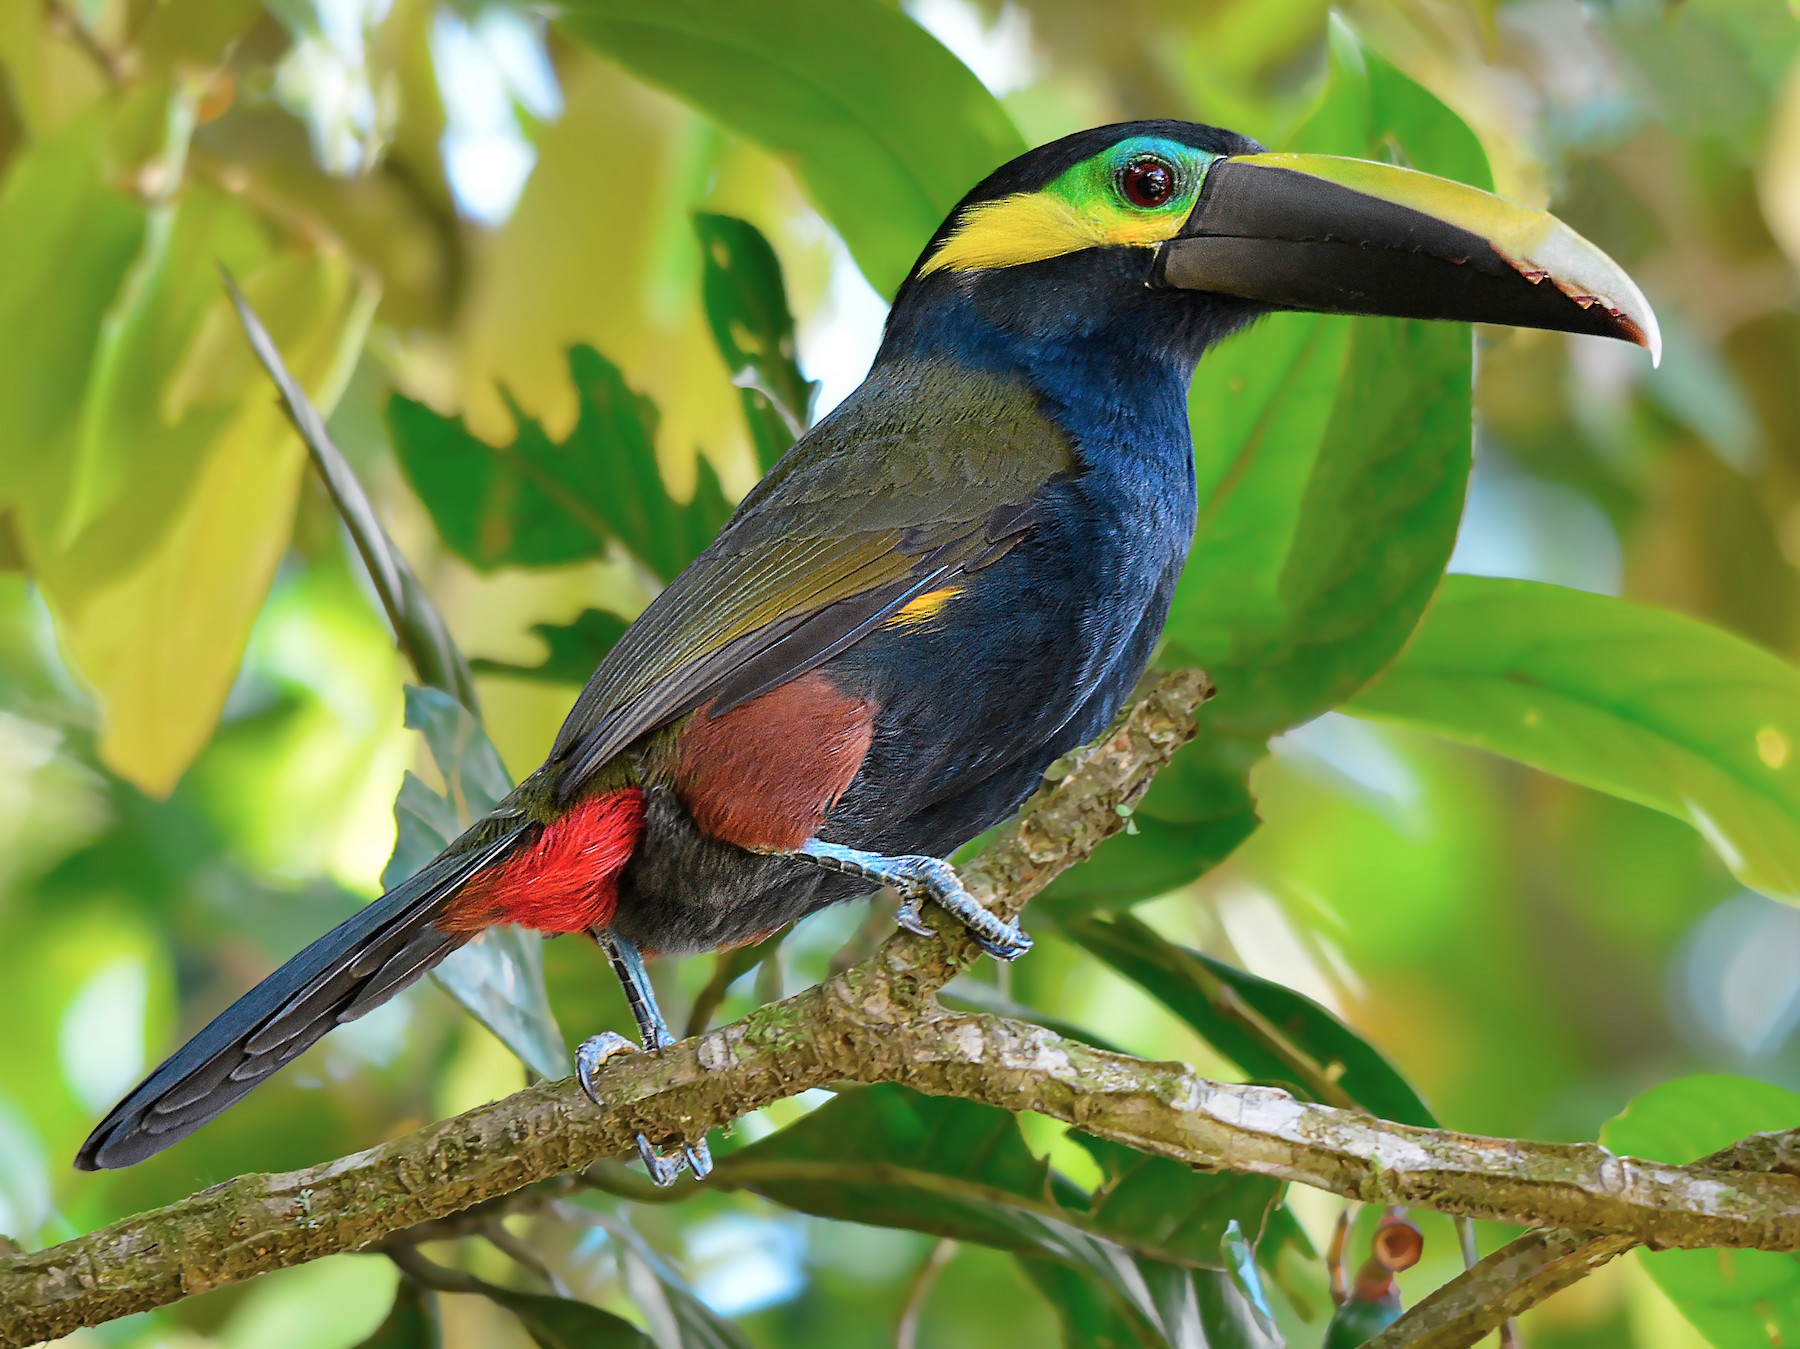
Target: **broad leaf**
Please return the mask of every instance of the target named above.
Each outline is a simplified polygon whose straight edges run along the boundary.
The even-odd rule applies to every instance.
[[[586,345],[569,350],[570,373],[579,398],[579,416],[567,440],[554,443],[537,422],[515,407],[516,438],[510,446],[492,446],[468,431],[461,417],[445,417],[397,393],[388,405],[388,420],[399,462],[450,548],[477,568],[488,571],[504,566],[553,566],[598,558],[615,542],[662,580],[670,580],[710,541],[730,512],[715,473],[702,457],[693,497],[684,503],[670,497],[658,467],[654,443],[657,415],[652,403],[630,391],[616,366]]]
[[[972,185],[1025,148],[1003,109],[971,72],[900,10],[874,0],[668,0],[651,7],[624,0],[569,0],[558,10],[558,25],[574,37],[694,106],[731,132],[756,141],[787,162],[876,288],[891,297],[937,226]]]
[[[475,719],[453,698],[439,690],[409,687],[406,694],[406,725],[422,733],[449,792],[441,796],[408,772],[395,807],[398,832],[395,852],[381,879],[387,889],[413,874],[512,787],[496,751]],[[550,1007],[543,977],[541,937],[511,926],[497,926],[453,954],[433,971],[433,978],[540,1076],[553,1080],[568,1074],[567,1048]]]
[[[1092,911],[1118,909],[1187,884],[1225,859],[1256,828],[1257,816],[1248,781],[1249,769],[1264,753],[1262,741],[1213,734],[1209,727],[1202,727],[1207,743],[1186,748],[1159,774],[1133,815],[1128,833],[1105,843],[1105,865],[1077,867],[1061,876],[1035,906],[1065,921]]]
[[[1433,1128],[1438,1121],[1413,1088],[1378,1051],[1319,1004],[1297,992],[1170,942],[1130,915],[1108,920],[1089,918],[1069,926],[1067,934],[1082,947],[1155,996],[1254,1080],[1277,1083],[1307,1097],[1306,1076],[1328,1080],[1348,1101],[1386,1119]],[[1296,1063],[1308,1066],[1310,1073],[1296,1073]]]
[[[626,620],[611,612],[589,608],[567,624],[537,623],[530,629],[543,640],[547,649],[545,659],[537,665],[529,666],[478,658],[471,663],[474,671],[550,683],[583,684],[628,627]]]
[[[722,1189],[746,1189],[816,1216],[894,1227],[988,1245],[1035,1260],[1052,1260],[1104,1289],[1116,1304],[1171,1344],[1202,1345],[1219,1329],[1218,1345],[1263,1344],[1272,1340],[1235,1338],[1241,1325],[1257,1322],[1226,1267],[1225,1236],[1235,1227],[1258,1232],[1280,1185],[1257,1177],[1201,1175],[1172,1164],[1152,1174],[1128,1165],[1117,1200],[1109,1199],[1110,1187],[1087,1197],[1030,1152],[1012,1115],[998,1109],[952,1098],[927,1098],[895,1086],[877,1086],[844,1095],[774,1135],[721,1160],[712,1183]],[[1143,1177],[1162,1183],[1167,1212],[1149,1232],[1141,1230]]]
[[[1647,1271],[1693,1325],[1718,1349],[1776,1348],[1800,1342],[1800,1255],[1793,1252],[1675,1250],[1637,1253]],[[1761,1081],[1724,1075],[1701,1075],[1664,1083],[1640,1095],[1602,1130],[1601,1143],[1617,1154],[1670,1163],[1688,1163],[1755,1133],[1791,1129],[1800,1119],[1800,1094]]]
[[[745,416],[760,467],[766,473],[810,423],[818,385],[805,379],[797,363],[795,324],[788,305],[780,264],[766,238],[749,222],[725,215],[701,214],[694,217],[703,257],[702,292],[708,321],[716,344],[742,394]]]
[[[1208,668],[1220,692],[1204,714],[1209,727],[1264,738],[1331,709],[1371,678],[1401,647],[1422,613],[1454,546],[1470,458],[1472,343],[1467,324],[1280,313],[1203,359],[1190,398],[1199,484],[1200,524],[1169,623],[1170,659]],[[1331,78],[1324,101],[1281,149],[1383,158],[1478,186],[1491,185],[1485,158],[1473,133],[1449,109],[1334,22],[1331,35]]]
[[[1334,707],[1368,681],[1399,651],[1421,615],[1454,546],[1470,462],[1472,343],[1467,325],[1310,314],[1275,314],[1203,358],[1189,398],[1200,503],[1197,533],[1166,629],[1163,661],[1207,668],[1220,692],[1201,714],[1201,734],[1176,760],[1187,786],[1160,786],[1140,808],[1139,832],[1104,844],[1105,865],[1059,880],[1049,896],[1081,908],[1117,907],[1193,880],[1246,836],[1253,824],[1244,780],[1268,738]],[[1329,88],[1317,109],[1281,149],[1387,159],[1484,187],[1491,181],[1478,141],[1458,116],[1333,21]],[[1186,830],[1153,830],[1155,817],[1187,821]]]
[[[402,1279],[397,1286],[394,1303],[389,1313],[380,1326],[353,1349],[437,1349],[441,1339],[435,1317],[427,1303],[428,1294],[417,1284],[408,1279]]]
[[[485,1290],[489,1298],[515,1315],[538,1349],[654,1349],[654,1343],[648,1335],[624,1319],[586,1303],[550,1295],[523,1293],[491,1286]]]
[[[0,271],[0,341],[5,344],[0,366],[0,508],[13,503],[46,474],[68,468],[89,373],[107,314],[143,242],[148,217],[144,205],[106,180],[106,125],[98,112],[91,112],[11,160],[0,194],[0,255],[9,261]]]
[[[1358,715],[1420,727],[1493,751],[1685,820],[1701,831],[1745,884],[1790,901],[1800,900],[1800,669],[1728,632],[1669,611],[1541,583],[1449,576],[1414,643],[1385,675],[1346,709]]]
[[[105,320],[64,472],[39,479],[25,501],[20,530],[29,562],[56,614],[68,651],[99,695],[104,713],[100,750],[107,763],[151,793],[167,792],[213,731],[287,541],[304,463],[243,344],[212,266],[221,257],[246,270],[246,287],[291,356],[299,377],[328,405],[349,376],[372,306],[345,259],[322,255],[274,257],[241,199],[197,184],[153,216],[142,250]]]

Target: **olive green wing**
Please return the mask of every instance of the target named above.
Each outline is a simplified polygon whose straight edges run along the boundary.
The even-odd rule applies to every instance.
[[[861,397],[809,433],[750,495],[711,545],[653,601],[598,667],[566,721],[549,758],[560,800],[572,799],[596,772],[636,739],[711,700],[718,707],[732,706],[813,669],[875,628],[911,600],[1002,557],[1030,528],[1044,487],[1075,470],[1074,452],[1023,391],[959,373],[955,389],[923,402],[917,387],[884,388]]]

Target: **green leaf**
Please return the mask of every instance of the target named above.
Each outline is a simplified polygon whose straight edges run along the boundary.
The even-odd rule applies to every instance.
[[[1102,846],[1103,865],[1059,880],[1049,895],[1079,908],[1117,907],[1194,880],[1247,835],[1254,823],[1245,782],[1268,739],[1339,704],[1376,675],[1401,649],[1425,608],[1454,546],[1470,464],[1472,344],[1468,325],[1312,314],[1274,314],[1204,357],[1190,394],[1200,508],[1194,546],[1171,608],[1162,661],[1206,668],[1220,691],[1200,714],[1200,736],[1177,757],[1175,771],[1191,774],[1183,816],[1214,827],[1119,836]],[[1491,181],[1479,141],[1455,113],[1332,21],[1329,84],[1320,104],[1282,149],[1388,159],[1485,188]],[[1155,818],[1164,807],[1153,796],[1140,811]]]
[[[1220,691],[1203,718],[1210,727],[1266,738],[1343,702],[1398,652],[1420,617],[1454,547],[1470,458],[1472,344],[1467,324],[1278,313],[1203,359],[1190,399],[1202,517],[1168,625],[1171,658],[1208,668]],[[1383,158],[1482,187],[1491,183],[1479,142],[1455,114],[1333,21],[1328,94],[1284,149]]]
[[[1103,1286],[1090,1280],[1071,1279],[1065,1266],[1049,1259],[1019,1256],[1016,1261],[1058,1315],[1063,1325],[1065,1349],[1157,1349],[1170,1341],[1143,1319],[1129,1310]]]
[[[1655,1252],[1639,1250],[1636,1257],[1687,1319],[1718,1349],[1747,1349],[1765,1345],[1773,1349],[1800,1341],[1800,1256],[1792,1252],[1677,1250]],[[1800,1117],[1800,1094],[1761,1081],[1726,1075],[1699,1075],[1664,1083],[1638,1096],[1602,1130],[1601,1142],[1616,1154],[1663,1162],[1688,1163],[1758,1132],[1790,1129]]]
[[[435,1316],[427,1302],[427,1294],[419,1285],[405,1278],[397,1285],[393,1307],[380,1326],[353,1349],[436,1349],[441,1340]]]
[[[374,304],[346,260],[323,254],[275,255],[241,198],[197,183],[151,216],[142,249],[106,316],[86,380],[79,421],[66,440],[56,471],[36,478],[22,502],[19,536],[74,662],[96,690],[104,712],[99,751],[109,765],[151,793],[167,793],[213,731],[286,544],[305,463],[272,404],[256,395],[263,382],[245,350],[211,264],[220,257],[246,269],[246,284],[293,355],[298,375],[328,404],[347,380]]]
[[[1122,1309],[1173,1344],[1205,1345],[1216,1328],[1223,1328],[1217,1345],[1274,1343],[1266,1338],[1232,1338],[1257,1318],[1228,1272],[1224,1241],[1234,1225],[1257,1232],[1281,1186],[1260,1177],[1206,1176],[1117,1149],[1132,1161],[1117,1165],[1113,1182],[1087,1197],[1029,1150],[1012,1114],[956,1098],[927,1098],[897,1086],[876,1086],[844,1094],[784,1130],[720,1160],[712,1182],[717,1189],[746,1189],[815,1216],[900,1228],[987,1245],[1035,1260],[1050,1260],[1097,1284]],[[1149,1234],[1140,1228],[1145,1181],[1162,1187],[1168,1210]],[[1095,1148],[1112,1160],[1111,1146],[1094,1140]]]
[[[1385,1057],[1326,1009],[1302,994],[1171,942],[1130,915],[1109,919],[1088,918],[1067,927],[1069,938],[1156,997],[1254,1080],[1277,1083],[1310,1100],[1307,1078],[1328,1080],[1346,1101],[1383,1118],[1426,1127],[1438,1126],[1430,1108]]]
[[[539,1349],[654,1349],[654,1343],[649,1336],[626,1320],[586,1303],[548,1295],[524,1293],[491,1286],[484,1291],[490,1299],[514,1314]]]
[[[104,179],[105,124],[93,111],[32,146],[11,163],[0,192],[0,255],[9,261],[0,271],[0,334],[7,345],[0,363],[0,509],[69,459],[89,374],[101,338],[102,324],[143,242],[148,216],[143,204],[116,190]]]
[[[383,874],[382,883],[388,889],[414,873],[512,788],[496,750],[474,717],[455,699],[440,690],[408,686],[406,693],[406,725],[422,733],[448,790],[441,796],[408,772],[396,803],[397,838],[395,852]],[[454,953],[432,972],[432,978],[488,1028],[533,1071],[551,1081],[568,1072],[567,1047],[551,1009],[544,982],[541,937],[511,926],[498,926]]]
[[[1416,726],[1487,749],[1685,820],[1703,833],[1743,883],[1789,901],[1800,900],[1800,669],[1740,638],[1690,618],[1653,607],[1535,582],[1449,576],[1416,639],[1399,661],[1345,710],[1361,716]]]
[[[961,63],[900,10],[875,0],[667,0],[652,7],[621,0],[569,0],[558,12],[558,26],[647,81],[664,87],[734,133],[758,142],[789,164],[823,215],[832,223],[875,288],[891,297],[938,225],[972,185],[1025,148],[1001,105]]]
[[[1034,905],[1034,912],[1047,912],[1064,922],[1090,912],[1119,909],[1187,884],[1222,861],[1255,830],[1258,820],[1248,781],[1250,766],[1265,753],[1262,741],[1215,735],[1203,728],[1206,744],[1188,746],[1160,773],[1130,819],[1131,831],[1105,843],[1106,865],[1076,867],[1062,874]]]
[[[449,635],[447,626],[405,559],[386,534],[358,478],[329,435],[323,418],[288,370],[275,343],[228,272],[225,285],[255,355],[276,386],[289,419],[301,437],[359,553],[403,651],[421,682],[449,693],[474,713],[480,711],[468,665]]]
[[[818,385],[804,378],[797,363],[795,325],[788,304],[780,264],[766,238],[749,222],[725,215],[699,214],[694,218],[703,256],[702,291],[709,326],[734,383],[741,389],[745,416],[760,467],[766,473],[810,423]]]
[[[476,672],[550,683],[583,684],[629,625],[626,620],[611,612],[588,608],[568,624],[537,623],[531,628],[544,642],[548,649],[545,659],[533,667],[479,658],[471,663]]]
[[[1119,1239],[1146,1243],[1181,1261],[1200,1267],[1234,1269],[1251,1284],[1257,1299],[1262,1297],[1254,1270],[1243,1275],[1241,1255],[1248,1248],[1242,1234],[1241,1216],[1252,1215],[1258,1232],[1280,1187],[1252,1177],[1223,1173],[1211,1176],[1169,1159],[1147,1155],[1113,1141],[1078,1132],[1070,1136],[1097,1162],[1105,1179],[1090,1197],[1086,1218],[1090,1225]]]
[[[444,417],[397,393],[388,404],[388,421],[401,467],[427,507],[446,543],[460,556],[484,572],[504,566],[546,567],[599,558],[610,543],[618,543],[661,580],[671,580],[715,535],[731,510],[711,466],[701,457],[694,495],[685,504],[670,497],[658,467],[654,445],[655,405],[630,391],[617,367],[585,344],[569,350],[570,373],[579,398],[579,418],[566,441],[552,442],[539,423],[513,407],[517,435],[511,446],[495,447],[468,432],[461,417]]]
[[[1322,1349],[1357,1349],[1396,1321],[1402,1309],[1397,1302],[1353,1300],[1338,1308],[1327,1328]]]

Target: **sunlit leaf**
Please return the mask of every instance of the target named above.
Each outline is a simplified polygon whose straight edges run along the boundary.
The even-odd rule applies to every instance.
[[[1456,576],[1447,578],[1417,637],[1400,660],[1346,710],[1361,715],[1425,728],[1496,752],[1686,820],[1700,830],[1743,882],[1777,897],[1800,901],[1800,669],[1721,629],[1666,610],[1539,583]]]
[[[491,446],[468,431],[461,417],[447,418],[400,394],[389,401],[388,420],[400,462],[447,544],[473,565],[486,571],[505,566],[551,566],[598,558],[615,542],[663,580],[671,579],[710,541],[730,512],[713,469],[702,459],[693,498],[679,503],[667,492],[655,457],[655,406],[628,389],[617,367],[588,346],[576,346],[569,351],[570,373],[580,399],[579,417],[567,440],[553,442],[539,423],[515,407],[516,439],[508,446]]]
[[[567,624],[533,623],[531,630],[541,638],[548,649],[545,659],[538,664],[529,666],[479,658],[471,663],[476,672],[553,683],[583,684],[628,626],[627,621],[612,612],[589,608]]]
[[[1693,1325],[1718,1349],[1775,1349],[1800,1341],[1800,1256],[1792,1252],[1679,1250],[1638,1251],[1645,1269]],[[1701,1075],[1663,1083],[1638,1096],[1602,1130],[1601,1142],[1616,1154],[1678,1164],[1691,1162],[1758,1132],[1790,1130],[1800,1118],[1800,1094],[1759,1080],[1723,1075]]]
[[[1321,1005],[1295,991],[1169,941],[1128,914],[1110,920],[1089,918],[1069,926],[1067,934],[1082,947],[1154,995],[1254,1080],[1278,1083],[1303,1096],[1314,1095],[1295,1063],[1309,1067],[1315,1079],[1326,1079],[1350,1102],[1386,1119],[1433,1128],[1438,1122],[1418,1094],[1381,1053]]]
[[[353,1349],[436,1349],[441,1340],[436,1319],[426,1302],[427,1294],[414,1282],[402,1278],[397,1287],[393,1307],[380,1326]]]
[[[1396,655],[1419,619],[1455,542],[1470,462],[1472,343],[1467,325],[1285,312],[1272,315],[1203,358],[1189,397],[1199,495],[1199,524],[1165,633],[1164,663],[1199,665],[1212,675],[1219,694],[1200,714],[1201,734],[1179,757],[1176,771],[1191,774],[1181,810],[1189,829],[1120,835],[1102,847],[1103,866],[1059,880],[1051,896],[1084,888],[1079,907],[1116,907],[1194,879],[1245,837],[1253,824],[1243,776],[1269,737],[1312,718],[1350,696]],[[1333,20],[1329,87],[1319,107],[1278,149],[1388,159],[1485,188],[1491,182],[1479,142],[1457,115]],[[1123,881],[1111,898],[1094,890],[1116,871]],[[1155,794],[1140,811],[1155,818],[1163,807]]]
[[[789,309],[779,260],[763,234],[747,221],[724,215],[700,214],[694,219],[703,255],[702,292],[711,331],[735,383],[741,388],[745,415],[760,467],[767,471],[810,423],[818,385],[806,379],[798,367],[794,318]]]
[[[33,569],[51,602],[67,647],[104,705],[101,753],[110,765],[151,792],[166,792],[205,742],[222,709],[249,634],[286,545],[303,462],[243,345],[211,264],[215,255],[255,262],[263,248],[237,199],[195,189],[172,218],[159,216],[98,353],[62,508],[28,513],[24,535]],[[328,405],[349,375],[370,310],[343,259],[294,255],[272,260],[248,274],[245,286],[291,355],[295,371]]]
[[[841,234],[875,288],[891,296],[938,225],[972,185],[1025,148],[1004,110],[974,75],[899,9],[871,0],[668,0],[650,8],[623,0],[571,0],[558,11],[559,26],[651,83],[665,87],[732,132],[755,140],[790,164],[820,210]]]
[[[104,179],[104,120],[95,110],[14,159],[0,189],[0,256],[8,260],[0,273],[0,455],[0,509],[17,500],[46,473],[67,467],[102,324],[144,240],[146,208]]]
[[[441,796],[409,772],[395,807],[398,834],[395,852],[381,879],[387,889],[412,874],[504,795],[512,785],[495,749],[471,714],[454,699],[440,690],[408,687],[405,724],[422,733],[449,793]],[[433,978],[540,1076],[554,1080],[567,1074],[567,1048],[551,1009],[543,978],[541,937],[504,924],[485,931],[479,940],[459,949],[433,971]]]

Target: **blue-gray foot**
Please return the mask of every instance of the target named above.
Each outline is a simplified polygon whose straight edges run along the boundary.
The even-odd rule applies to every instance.
[[[591,933],[609,959],[622,984],[630,1008],[648,1052],[657,1053],[676,1042],[658,1008],[642,955],[634,944],[601,928]],[[705,1138],[689,1143],[672,1152],[659,1154],[643,1134],[635,1138],[639,1155],[653,1182],[660,1186],[671,1186],[685,1168],[699,1180],[705,1179],[714,1165]],[[589,1038],[579,1046],[576,1055],[576,1073],[584,1091],[596,1106],[604,1107],[593,1080],[602,1065],[620,1055],[638,1052],[638,1045],[615,1032],[607,1031]]]
[[[902,900],[896,921],[909,931],[926,936],[933,935],[921,919],[920,906],[929,900],[960,921],[980,948],[997,959],[1012,961],[1030,949],[1033,941],[1021,928],[988,911],[967,891],[950,864],[936,857],[910,855],[887,856],[814,839],[788,855],[807,860],[825,869],[892,887]]]

